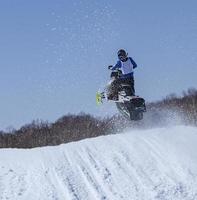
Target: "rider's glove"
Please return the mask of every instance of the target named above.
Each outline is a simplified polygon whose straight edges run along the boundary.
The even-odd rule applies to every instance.
[[[112,69],[114,67],[111,65],[107,67],[109,68],[107,69]]]

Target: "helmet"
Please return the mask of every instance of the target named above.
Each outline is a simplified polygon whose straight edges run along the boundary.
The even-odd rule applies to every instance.
[[[119,59],[122,61],[126,60],[127,59],[127,55],[128,55],[126,51],[124,49],[120,49],[117,54]]]

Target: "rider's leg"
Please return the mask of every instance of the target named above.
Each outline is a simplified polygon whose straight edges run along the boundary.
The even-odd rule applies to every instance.
[[[129,95],[134,96],[135,94],[134,81],[134,80],[133,76],[132,78],[128,78],[124,79],[121,80],[121,83],[127,84],[131,86],[131,94]],[[130,92],[129,91],[129,93],[130,93]]]
[[[132,76],[131,81],[131,91],[133,96],[135,96],[135,92],[134,83],[134,78]]]

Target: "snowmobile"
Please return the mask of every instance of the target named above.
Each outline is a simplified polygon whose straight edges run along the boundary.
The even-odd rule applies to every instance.
[[[135,120],[135,121],[144,119],[143,118],[143,113],[146,112],[145,100],[139,96],[133,95],[134,93],[130,84],[123,83],[119,82],[116,94],[112,91],[114,91],[113,86],[114,81],[115,81],[120,78],[121,74],[122,74],[121,70],[112,70],[110,77],[111,77],[109,82],[105,88],[103,92],[97,92],[96,97],[96,101],[98,105],[104,102],[102,101],[105,100],[115,102],[117,108],[122,115],[126,118],[130,120]]]

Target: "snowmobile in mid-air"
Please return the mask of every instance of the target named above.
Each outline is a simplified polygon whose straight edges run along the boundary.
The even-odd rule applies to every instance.
[[[103,103],[104,98],[105,100],[115,102],[117,108],[121,114],[125,117],[130,120],[135,120],[135,121],[143,119],[143,113],[146,112],[145,100],[142,98],[138,96],[133,95],[132,88],[130,84],[121,83],[121,80],[118,86],[118,94],[113,94],[113,82],[120,78],[121,74],[121,70],[112,70],[109,83],[107,85],[104,90],[105,91],[99,92],[97,92],[96,97],[97,104],[99,104]]]

